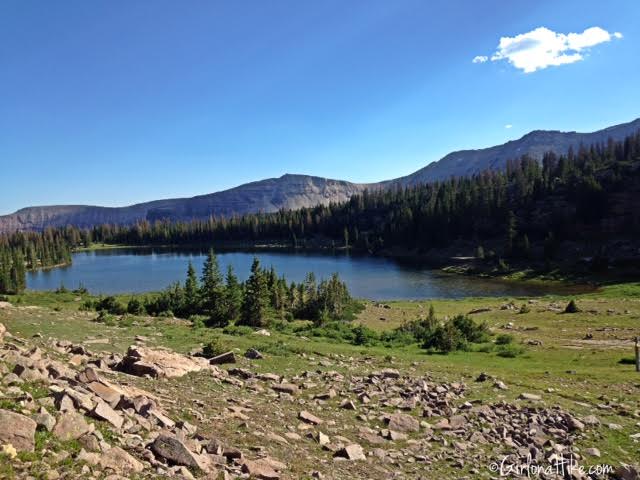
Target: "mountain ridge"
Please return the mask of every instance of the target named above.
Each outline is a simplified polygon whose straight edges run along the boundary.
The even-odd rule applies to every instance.
[[[87,205],[54,205],[25,207],[7,215],[0,216],[0,233],[5,232],[33,230],[70,225],[86,227],[102,224],[128,225],[142,220],[154,221],[166,218],[175,221],[207,218],[211,216],[229,216],[261,212],[273,212],[282,209],[293,209],[349,200],[351,196],[367,189],[387,188],[395,186],[407,187],[457,177],[470,176],[485,170],[499,170],[505,168],[507,160],[527,155],[539,160],[547,152],[552,151],[558,154],[564,154],[571,148],[614,140],[619,140],[640,131],[640,118],[629,122],[612,126],[590,133],[565,132],[554,130],[534,130],[515,140],[511,140],[503,144],[485,148],[454,151],[408,175],[394,179],[373,183],[357,183],[309,175],[285,173],[281,176],[254,181],[221,191],[189,197],[154,200],[121,207],[111,207]]]

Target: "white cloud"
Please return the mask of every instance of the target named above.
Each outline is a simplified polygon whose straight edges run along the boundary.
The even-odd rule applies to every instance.
[[[483,63],[488,61],[490,59],[486,56],[482,56],[478,55],[480,56],[476,56],[472,59],[472,63]]]
[[[511,129],[513,125],[511,124],[507,124],[503,126],[505,127],[503,128],[507,129]]]
[[[539,27],[531,31],[511,37],[502,37],[496,51],[491,57],[491,61],[506,60],[515,67],[527,73],[552,66],[556,66],[578,62],[584,58],[583,53],[593,46],[610,41],[614,38],[619,39],[623,37],[620,32],[611,33],[599,27],[591,27],[586,29],[581,33],[571,33],[565,34],[555,32],[545,27]],[[473,63],[483,63],[487,56],[477,56],[473,59]]]

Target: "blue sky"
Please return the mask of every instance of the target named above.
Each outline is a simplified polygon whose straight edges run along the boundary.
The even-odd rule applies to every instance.
[[[140,1],[132,2],[3,0],[0,4],[0,173],[0,214],[30,205],[76,203],[115,206],[156,199],[209,193],[254,180],[290,173],[302,173],[361,182],[384,180],[410,173],[454,150],[485,147],[516,138],[533,129],[594,130],[640,117],[640,1],[424,1],[420,0],[228,1]]]

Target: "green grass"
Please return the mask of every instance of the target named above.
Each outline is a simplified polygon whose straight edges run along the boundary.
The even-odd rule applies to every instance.
[[[391,367],[416,375],[427,375],[440,381],[463,381],[469,386],[468,399],[514,401],[521,392],[540,392],[546,405],[558,405],[578,415],[596,414],[604,422],[621,424],[624,430],[615,431],[602,427],[580,439],[580,447],[598,446],[604,457],[590,460],[594,463],[632,462],[640,458],[640,448],[628,436],[637,432],[640,391],[640,375],[634,371],[634,364],[619,361],[633,356],[632,338],[640,333],[640,283],[604,286],[600,292],[568,296],[547,296],[534,299],[508,297],[386,302],[391,308],[379,307],[368,301],[353,323],[364,325],[378,332],[388,331],[407,321],[426,316],[432,303],[439,319],[480,309],[489,309],[472,315],[473,320],[486,322],[494,334],[489,342],[472,346],[470,351],[453,352],[447,355],[429,354],[415,344],[403,346],[356,346],[336,339],[291,333],[309,324],[301,320],[286,324],[284,329],[270,328],[271,336],[255,335],[251,329],[232,327],[225,329],[193,328],[188,321],[174,319],[130,316],[111,325],[95,322],[96,312],[82,312],[79,307],[87,296],[77,301],[77,295],[27,292],[17,304],[15,296],[9,300],[21,308],[0,310],[0,320],[13,333],[26,338],[40,332],[46,340],[49,336],[81,343],[90,337],[108,339],[109,343],[88,344],[89,350],[124,352],[138,334],[149,338],[148,346],[165,346],[180,352],[186,352],[216,339],[226,348],[234,349],[241,355],[249,348],[255,348],[265,355],[264,360],[248,363],[254,372],[274,372],[291,377],[307,370],[332,370],[351,375],[364,374],[378,368]],[[220,387],[190,375],[176,382],[176,392],[196,390],[210,398],[217,398]],[[491,382],[476,383],[475,379],[483,371],[505,382],[510,389],[496,393]],[[628,405],[628,411],[622,414],[615,409],[603,410],[596,406],[606,401]],[[581,311],[575,314],[560,313],[573,297]],[[36,397],[44,394],[41,386],[28,384],[26,388]],[[511,302],[517,306],[515,310],[504,310],[500,307]],[[18,405],[5,399],[6,408],[18,409]],[[528,313],[518,313],[523,302],[528,308]],[[329,361],[327,368],[318,364],[319,360]],[[584,340],[586,333],[593,335],[593,340]],[[0,459],[0,477],[5,473]],[[106,430],[97,423],[97,428],[105,434]],[[347,416],[338,421],[351,422]],[[529,345],[530,339],[540,344]]]

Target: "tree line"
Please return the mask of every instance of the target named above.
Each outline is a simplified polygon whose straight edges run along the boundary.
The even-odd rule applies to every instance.
[[[131,226],[103,225],[92,229],[90,237],[99,242],[138,245],[176,245],[239,241],[252,242],[274,241],[296,247],[304,247],[319,239],[330,245],[374,252],[395,247],[403,247],[420,251],[446,246],[459,239],[474,240],[480,245],[485,241],[500,239],[500,255],[507,258],[525,256],[533,242],[544,246],[545,256],[553,257],[555,244],[563,240],[583,239],[603,240],[612,234],[635,235],[640,233],[640,213],[624,201],[624,195],[635,195],[640,177],[640,132],[620,142],[613,141],[569,150],[566,155],[545,154],[541,161],[524,156],[508,163],[504,171],[489,170],[473,176],[403,188],[395,187],[355,195],[347,202],[278,212],[183,222],[158,221],[153,223],[143,221]],[[603,225],[615,209],[626,220],[610,225]]]
[[[349,201],[301,209],[181,222],[163,221],[141,221],[131,226],[101,225],[86,230],[70,226],[37,233],[22,232],[0,236],[0,291],[19,291],[24,288],[24,270],[71,262],[69,251],[79,246],[88,246],[93,242],[133,245],[208,245],[227,242],[277,242],[295,248],[321,244],[375,253],[399,247],[421,253],[462,240],[477,243],[476,257],[494,256],[482,246],[491,244],[495,256],[502,258],[529,258],[535,244],[547,260],[555,259],[561,241],[572,240],[598,245],[615,236],[635,238],[640,234],[640,210],[633,205],[640,183],[640,131],[619,142],[609,141],[569,150],[566,155],[545,154],[540,162],[527,156],[508,162],[504,171],[488,170],[474,176],[402,188],[398,186],[354,195]]]
[[[0,235],[0,293],[21,293],[26,287],[26,271],[62,265],[71,264],[71,252],[74,245],[71,241],[72,236],[70,232],[77,229],[55,229],[51,228],[41,232],[19,232],[9,235]]]
[[[284,276],[278,276],[274,268],[263,269],[258,259],[254,257],[250,275],[245,282],[239,281],[232,266],[228,266],[225,276],[221,271],[214,251],[210,249],[199,278],[191,261],[188,266],[184,283],[176,282],[156,296],[150,296],[142,300],[133,296],[126,306],[111,296],[88,302],[85,307],[113,314],[146,314],[155,316],[170,315],[186,318],[202,319],[208,327],[224,327],[230,323],[255,327],[265,327],[272,319],[308,319],[319,325],[331,321],[344,319],[356,306],[350,295],[345,283],[335,273],[327,280],[317,281],[313,273],[309,273],[302,283],[288,282]]]

